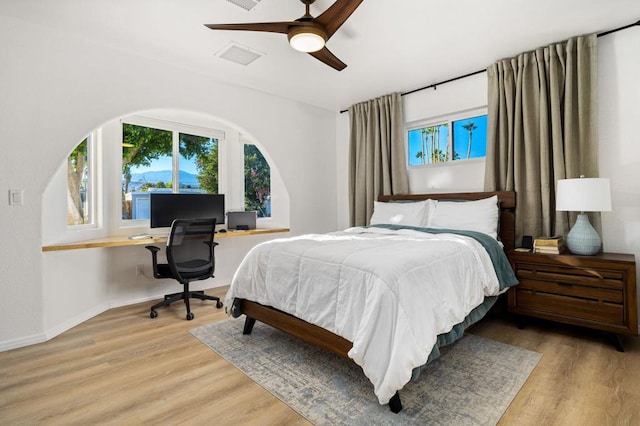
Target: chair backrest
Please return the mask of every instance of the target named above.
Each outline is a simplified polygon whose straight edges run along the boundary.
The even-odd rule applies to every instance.
[[[175,278],[184,284],[191,281],[205,279],[213,276],[215,268],[214,245],[213,241],[216,222],[216,218],[208,219],[187,220],[177,219],[173,221],[166,249],[167,261]]]

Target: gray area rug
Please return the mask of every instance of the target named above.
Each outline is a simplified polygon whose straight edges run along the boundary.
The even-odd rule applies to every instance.
[[[271,393],[316,425],[491,425],[496,424],[541,358],[542,354],[468,334],[457,342],[442,349],[443,355],[428,366],[417,381],[408,383],[400,392],[403,408],[399,414],[393,414],[386,405],[381,407],[373,392],[373,387],[357,364],[314,346],[257,321],[251,335],[242,335],[244,317],[198,327],[190,331],[196,337]]]

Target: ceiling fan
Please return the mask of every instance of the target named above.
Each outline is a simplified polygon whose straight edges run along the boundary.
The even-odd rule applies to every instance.
[[[339,71],[348,66],[326,48],[325,43],[341,26],[360,4],[364,0],[337,0],[324,12],[315,18],[309,14],[310,5],[316,0],[299,0],[305,5],[306,11],[304,15],[294,21],[284,22],[227,24],[206,24],[205,26],[214,30],[236,30],[270,32],[287,34],[291,46],[297,50],[308,53],[319,60]]]

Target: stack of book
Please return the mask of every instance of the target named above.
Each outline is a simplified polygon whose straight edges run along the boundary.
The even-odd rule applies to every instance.
[[[553,254],[558,254],[562,252],[565,248],[565,244],[562,236],[555,236],[551,237],[539,237],[534,240],[534,253]]]

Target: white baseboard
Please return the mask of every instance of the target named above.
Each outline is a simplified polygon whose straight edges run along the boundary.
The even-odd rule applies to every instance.
[[[104,312],[110,308],[109,303],[104,303],[97,306],[76,316],[45,330],[44,332],[35,334],[33,335],[5,341],[0,341],[0,352],[45,342],[82,323]]]
[[[161,294],[134,299],[123,300],[106,302],[92,308],[76,316],[45,330],[44,332],[38,333],[32,335],[4,341],[0,341],[0,352],[45,342],[82,323],[110,309],[146,302],[157,300],[163,297],[164,293]],[[178,287],[175,291],[179,291]]]
[[[70,318],[59,324],[58,324],[51,328],[45,330],[46,339],[49,340],[89,319],[90,319],[104,312],[109,309],[109,303],[101,303],[103,304],[94,307],[72,318]]]
[[[114,301],[109,302],[109,309],[117,308],[145,302],[156,301],[163,298],[164,293],[158,295],[152,296],[147,296],[139,298],[133,299]]]
[[[45,333],[38,333],[32,335],[4,341],[0,341],[0,352],[2,352],[18,348],[32,345],[45,342],[47,339]]]
[[[45,342],[86,321],[110,309],[111,307],[109,303],[103,303],[71,318],[70,318],[48,329],[41,333],[37,333],[32,335],[10,340],[0,341],[0,352],[8,351],[10,350]]]

